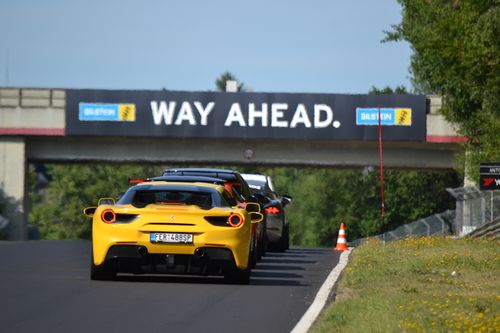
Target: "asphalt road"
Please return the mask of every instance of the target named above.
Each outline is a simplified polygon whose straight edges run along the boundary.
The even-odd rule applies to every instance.
[[[119,276],[117,281],[93,281],[89,279],[90,241],[30,241],[26,242],[0,242],[0,331],[5,332],[171,332],[241,332],[290,332],[310,305],[327,275],[338,262],[340,252],[324,249],[294,248],[284,253],[268,253],[252,272],[250,285],[228,285],[218,278],[162,276]]]

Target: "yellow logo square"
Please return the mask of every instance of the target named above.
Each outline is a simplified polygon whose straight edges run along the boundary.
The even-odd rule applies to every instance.
[[[396,108],[395,111],[395,125],[406,126],[411,126],[412,120],[411,121],[412,115],[412,109],[410,108]]]
[[[124,121],[135,122],[136,118],[136,113],[135,104],[119,104],[119,121]]]

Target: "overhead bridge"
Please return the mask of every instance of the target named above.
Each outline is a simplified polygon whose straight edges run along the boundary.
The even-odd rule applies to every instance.
[[[0,88],[0,187],[7,196],[19,204],[16,211],[7,216],[15,224],[10,238],[23,239],[26,234],[24,213],[27,162],[115,162],[181,164],[193,164],[348,167],[379,166],[378,109],[381,109],[384,166],[393,168],[448,169],[455,165],[455,156],[464,140],[439,113],[441,98],[436,96],[390,95],[281,94],[149,91],[34,89]]]

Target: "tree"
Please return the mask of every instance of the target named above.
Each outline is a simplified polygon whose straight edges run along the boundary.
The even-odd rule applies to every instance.
[[[247,168],[244,172],[267,174],[271,176],[278,192],[293,195],[293,202],[286,208],[290,223],[291,243],[295,245],[308,246],[332,246],[337,236],[340,223],[345,221],[349,241],[359,238],[378,234],[394,229],[399,226],[454,207],[454,200],[446,191],[446,187],[455,187],[460,183],[456,173],[451,171],[425,171],[391,170],[386,171],[386,216],[382,225],[380,217],[380,197],[378,172],[365,172],[361,169],[347,170],[307,168]]]
[[[152,166],[148,167],[133,165],[106,165],[102,164],[92,165],[64,164],[48,164],[47,171],[53,180],[43,189],[37,188],[34,173],[34,168],[30,166],[30,190],[29,197],[30,203],[29,222],[38,228],[43,239],[89,239],[91,235],[91,220],[83,215],[82,209],[89,206],[95,206],[99,198],[106,197],[114,197],[128,188],[128,177],[142,178],[146,176],[155,176],[161,173],[161,168]]]
[[[396,86],[393,90],[391,87],[387,86],[381,89],[379,89],[374,86],[370,89],[369,94],[373,94],[377,95],[384,94],[409,94],[405,86],[401,85],[398,86]]]
[[[448,120],[459,125],[460,132],[470,139],[466,146],[471,179],[478,179],[478,169],[477,164],[481,161],[489,161],[500,160],[500,86],[500,8],[498,0],[457,0],[453,1],[431,0],[397,0],[402,6],[402,22],[394,26],[392,31],[386,32],[386,41],[399,41],[404,40],[410,43],[414,51],[411,61],[411,70],[415,84],[426,93],[434,93],[444,96],[442,112]]]
[[[216,80],[215,84],[218,91],[226,91],[226,82],[230,80],[239,82],[239,81],[233,74],[228,71],[222,73]],[[238,83],[237,91],[244,91],[245,89],[244,83]]]

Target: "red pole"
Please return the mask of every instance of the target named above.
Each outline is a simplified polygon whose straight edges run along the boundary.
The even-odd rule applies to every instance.
[[[381,114],[380,103],[378,106],[378,130],[379,148],[380,174],[380,178],[381,200],[381,211],[382,225],[384,222],[385,208],[384,187],[383,161],[383,156],[382,135]]]

